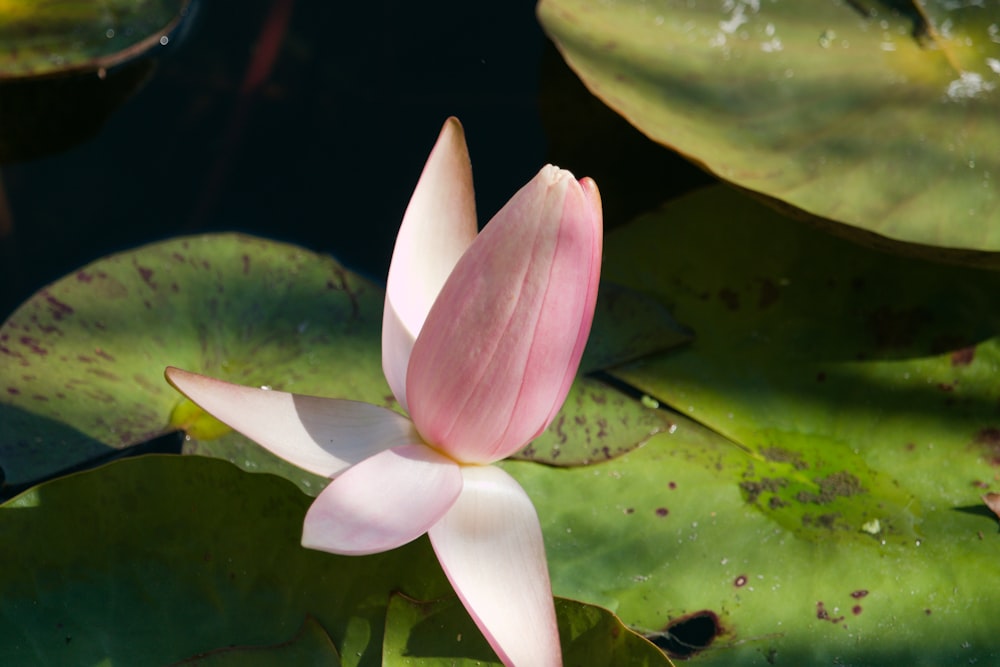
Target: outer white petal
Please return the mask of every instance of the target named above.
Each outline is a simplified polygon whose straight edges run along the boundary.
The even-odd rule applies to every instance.
[[[397,399],[406,410],[406,375],[411,349],[430,309],[452,269],[477,235],[477,225],[471,165],[461,124],[454,118],[448,118],[430,155],[406,211],[398,233],[388,276],[383,322],[383,371]]]
[[[167,380],[184,395],[221,421],[260,444],[278,456],[305,470],[324,476],[331,476],[366,458],[391,447],[422,442],[409,419],[388,409],[360,402],[298,395],[237,385],[171,367],[166,370]]]
[[[442,567],[460,598],[482,632],[505,665],[544,667],[561,665],[561,650],[541,531],[536,512],[527,494],[510,475],[495,466],[464,466],[462,470],[465,482],[461,495],[444,517],[430,529],[429,536]]]
[[[458,464],[424,445],[410,445],[384,451],[352,467],[333,481],[319,494],[306,515],[302,541],[303,546],[344,555],[361,555],[386,551],[403,545],[422,535],[448,511],[462,490],[463,478]]]

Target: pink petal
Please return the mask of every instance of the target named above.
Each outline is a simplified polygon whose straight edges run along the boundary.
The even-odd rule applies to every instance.
[[[547,427],[563,403],[577,369],[592,322],[599,278],[602,238],[602,217],[597,186],[588,178],[578,183],[570,173],[548,165],[495,216],[460,260],[435,303],[414,346],[408,375],[409,412],[424,439],[464,463],[489,463],[517,451]]]
[[[461,124],[454,118],[448,118],[430,155],[403,218],[397,238],[388,277],[383,323],[383,369],[392,391],[402,406],[407,409],[406,386],[406,373],[413,344],[435,299],[457,261],[476,237],[477,225],[471,166]]]
[[[372,455],[391,447],[422,442],[409,419],[390,410],[361,402],[313,397],[236,385],[171,367],[166,369],[167,380],[184,395],[221,421],[260,444],[278,456],[305,470],[324,476],[331,476]]]
[[[561,650],[542,536],[537,515],[528,496],[516,481],[504,471],[493,466],[467,466],[462,468],[465,484],[459,499],[429,533],[433,547],[450,582],[477,625],[505,665],[529,665],[542,667],[561,664]]]
[[[403,545],[422,535],[449,510],[462,490],[463,482],[460,467],[455,462],[424,445],[408,445],[384,451],[352,467],[333,481],[319,494],[306,515],[302,540],[303,546],[343,555],[360,555],[381,552]]]

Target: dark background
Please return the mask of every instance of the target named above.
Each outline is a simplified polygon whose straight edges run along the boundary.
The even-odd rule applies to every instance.
[[[104,120],[94,135],[54,154],[10,161],[0,169],[6,194],[7,222],[0,229],[3,289],[0,298],[0,319],[42,286],[104,255],[176,235],[235,229],[329,253],[364,275],[383,282],[397,226],[428,153],[446,116],[455,115],[463,121],[471,151],[481,225],[547,161],[596,179],[601,189],[609,228],[708,178],[662,147],[652,144],[585,90],[543,34],[531,2],[480,3],[467,1],[342,3],[325,0],[196,1],[180,30],[140,66],[150,68],[143,85]],[[38,107],[57,112],[53,120],[41,112],[0,126],[0,134],[40,148],[69,134],[92,92],[113,86],[92,73],[77,76],[89,92],[65,85]],[[0,88],[0,111],[13,97]],[[273,59],[265,57],[267,43],[275,46]]]

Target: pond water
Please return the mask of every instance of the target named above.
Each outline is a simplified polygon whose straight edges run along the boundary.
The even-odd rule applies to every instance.
[[[61,153],[2,166],[0,172],[10,211],[11,231],[0,240],[3,267],[0,312],[4,318],[33,292],[62,275],[105,254],[176,235],[231,229],[292,242],[333,254],[359,272],[383,280],[396,228],[427,154],[446,116],[457,115],[465,124],[474,166],[481,219],[493,213],[547,158],[537,101],[539,69],[544,40],[530,2],[498,5],[452,1],[428,7],[404,2],[349,4],[309,0],[252,0],[239,3],[200,2],[182,35],[157,52],[149,81],[108,118],[96,136]],[[255,44],[278,43],[275,59],[255,58]],[[57,100],[71,117],[79,100],[68,94]]]

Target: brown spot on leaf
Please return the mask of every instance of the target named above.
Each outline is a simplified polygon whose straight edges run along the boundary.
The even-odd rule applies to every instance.
[[[763,279],[761,282],[758,300],[758,307],[761,309],[765,309],[774,303],[778,299],[780,292],[778,288],[773,282],[768,279]]]
[[[827,621],[835,624],[843,621],[845,616],[832,617],[821,600],[816,603],[816,618],[820,620]]]
[[[952,366],[968,366],[974,360],[976,347],[974,346],[970,346],[956,350],[951,354],[951,362]]]
[[[719,289],[718,296],[720,299],[726,306],[730,310],[738,310],[740,306],[740,301],[738,293],[728,288]]]
[[[799,502],[823,505],[832,502],[839,497],[847,497],[860,494],[866,491],[859,478],[846,471],[841,471],[822,478],[814,479],[819,487],[818,493],[802,491],[797,494],[796,498]]]
[[[748,579],[746,575],[741,574],[734,579],[733,585],[738,588],[740,588],[746,585],[748,581]]]
[[[33,353],[44,356],[48,354],[48,350],[42,347],[41,346],[38,340],[28,336],[22,336],[19,341]]]
[[[776,446],[762,448],[760,451],[761,455],[768,461],[784,463],[789,463],[797,470],[809,469],[809,464],[802,458],[801,454]]]
[[[660,507],[655,510],[655,514],[659,517],[664,517],[668,516],[669,512],[670,511],[666,508],[664,507]]]
[[[852,608],[852,612],[854,615],[858,615],[862,613],[862,606],[860,605],[854,605]]]
[[[804,514],[801,521],[803,526],[808,527],[815,526],[829,530],[833,530],[837,527],[837,520],[841,514],[837,512],[833,512],[814,516],[808,513]]]
[[[984,451],[983,453],[991,465],[1000,466],[1000,429],[993,427],[987,427],[978,431],[974,437],[974,443],[981,446]]]
[[[144,282],[153,290],[157,289],[157,284],[152,279],[154,273],[153,269],[136,264],[136,268]]]
[[[784,478],[775,478],[764,477],[756,481],[750,480],[741,482],[739,486],[747,495],[747,503],[754,503],[763,492],[777,493],[782,488],[788,485],[788,480]]]
[[[850,593],[851,597],[855,599],[860,599],[866,597],[870,592],[866,589],[859,589]]]
[[[54,319],[58,321],[74,313],[74,309],[67,304],[57,299],[50,294],[44,292],[46,301],[49,305],[51,314]]]

